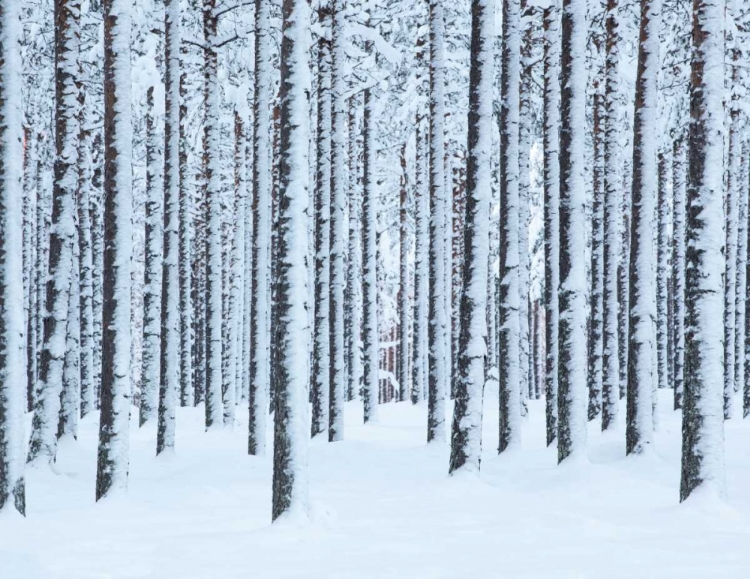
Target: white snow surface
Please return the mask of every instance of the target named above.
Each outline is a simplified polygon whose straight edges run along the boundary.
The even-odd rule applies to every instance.
[[[498,458],[496,383],[488,383],[484,405],[484,452],[481,477],[448,478],[448,445],[424,443],[425,404],[398,403],[380,406],[380,422],[363,426],[361,403],[346,403],[347,440],[330,444],[319,438],[310,445],[311,519],[303,524],[271,524],[271,458],[247,456],[245,429],[204,433],[204,408],[178,408],[176,455],[154,457],[155,423],[137,429],[137,412],[131,412],[131,472],[128,494],[100,504],[94,503],[97,433],[96,412],[81,420],[78,442],[61,442],[55,470],[33,469],[27,472],[27,517],[0,517],[0,578],[119,578],[206,579],[307,577],[312,578],[558,578],[743,578],[750,562],[750,495],[750,421],[732,420],[726,424],[728,503],[696,496],[679,505],[680,413],[671,411],[671,391],[660,391],[660,429],[655,435],[655,454],[625,458],[624,425],[602,435],[596,422],[589,424],[588,461],[557,466],[557,449],[544,447],[544,400],[529,400],[529,418],[523,421],[523,448]]]

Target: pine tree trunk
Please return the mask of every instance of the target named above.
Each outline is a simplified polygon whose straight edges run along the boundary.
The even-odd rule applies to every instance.
[[[400,162],[401,166],[399,212],[399,290],[398,297],[399,331],[398,360],[397,366],[399,387],[399,401],[407,401],[409,394],[408,380],[409,358],[409,331],[408,327],[409,315],[409,283],[408,260],[408,186],[406,156],[406,142],[401,148]]]
[[[24,334],[22,226],[23,221],[22,190],[23,151],[22,144],[22,67],[19,35],[22,28],[20,20],[20,3],[15,0],[0,0],[0,114],[0,139],[3,145],[0,149],[0,269],[0,310],[3,314],[0,330],[0,390],[0,503],[0,513],[13,508],[25,516],[24,443],[24,416],[26,389],[26,370]]]
[[[492,92],[494,57],[493,51],[494,43],[493,31],[495,8],[494,0],[472,0],[472,18],[470,84],[469,94],[467,186],[464,243],[463,291],[461,292],[458,367],[459,378],[457,383],[452,428],[449,471],[479,472],[481,457],[482,411],[487,349],[486,341],[487,337],[486,317],[489,240],[489,209],[491,197],[491,184],[492,124],[493,119]]]
[[[77,211],[74,207],[73,216],[73,229],[72,260],[70,276],[70,284],[68,296],[68,306],[63,378],[57,434],[58,439],[67,435],[77,440],[81,402],[80,404],[80,285],[78,264],[80,260],[77,215]]]
[[[549,447],[557,437],[558,404],[558,353],[557,346],[559,322],[558,296],[559,280],[559,108],[560,88],[559,84],[560,46],[560,9],[556,5],[546,7],[544,11],[544,109],[544,224],[545,284],[545,344],[546,348],[545,375],[546,419],[546,442]]]
[[[742,171],[739,186],[739,205],[737,272],[735,305],[735,378],[734,382],[735,392],[741,391],[743,386],[745,368],[746,362],[744,354],[745,332],[745,327],[747,280],[746,264],[748,260],[748,246],[747,242],[748,222],[748,171],[749,167],[748,156],[748,150],[747,147],[742,155]]]
[[[129,452],[130,376],[124,369],[130,366],[131,271],[130,262],[132,247],[131,231],[132,211],[130,74],[130,7],[127,0],[105,0],[104,6],[104,217],[102,359],[101,409],[96,488],[96,500],[127,489]]]
[[[691,69],[689,164],[686,269],[686,336],[682,463],[680,498],[683,502],[699,487],[722,496],[725,491],[723,432],[723,328],[716,322],[723,317],[724,298],[723,291],[724,259],[723,171],[724,129],[723,117],[715,112],[721,111],[724,92],[723,76],[724,50],[724,3],[720,0],[693,0],[693,45]]]
[[[521,427],[521,392],[520,343],[522,339],[520,332],[519,244],[519,167],[518,158],[519,133],[520,31],[520,15],[518,6],[511,0],[503,0],[502,65],[500,128],[500,274],[501,284],[499,310],[500,350],[499,373],[499,452],[503,452],[510,447],[520,445]]]
[[[308,102],[306,79],[309,74],[306,37],[310,24],[309,7],[306,0],[284,0],[282,5],[283,23],[281,50],[281,92],[280,179],[279,282],[278,286],[279,364],[275,395],[275,428],[272,516],[276,521],[281,515],[305,517],[307,512],[307,436],[309,368],[309,332],[307,294],[307,235],[302,234],[307,229],[308,185]]]
[[[674,329],[673,362],[674,390],[674,410],[681,410],[683,401],[685,341],[685,270],[686,248],[685,244],[686,236],[685,230],[686,212],[686,187],[685,142],[684,137],[680,136],[674,141],[673,152],[673,250],[672,260],[673,272],[674,318],[673,325]]]
[[[656,279],[657,295],[657,331],[656,335],[657,357],[658,389],[665,389],[669,387],[668,340],[668,263],[669,259],[667,238],[668,214],[667,185],[668,157],[663,153],[659,153],[658,160],[658,187],[657,210],[657,275]]]
[[[427,329],[425,325],[428,313],[428,296],[429,292],[428,281],[429,223],[429,202],[425,178],[425,153],[427,137],[423,127],[422,115],[418,114],[416,121],[415,188],[415,265],[413,335],[413,363],[411,397],[412,403],[416,404],[423,400],[426,387],[425,360],[427,356]]]

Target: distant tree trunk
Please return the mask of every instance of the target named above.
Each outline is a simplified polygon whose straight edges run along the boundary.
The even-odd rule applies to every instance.
[[[674,380],[674,410],[682,409],[683,397],[685,348],[685,270],[686,248],[685,244],[686,236],[685,230],[686,210],[686,165],[684,137],[680,136],[674,141],[673,154],[673,252],[672,260],[673,272],[674,318],[673,372]]]
[[[103,180],[104,170],[103,131],[98,131],[94,138],[92,147],[94,156],[93,163],[92,192],[94,199],[92,206],[92,257],[93,261],[92,300],[92,305],[94,321],[93,331],[94,339],[94,380],[95,388],[94,397],[96,410],[101,408],[101,387],[102,369],[103,321],[104,241],[104,197]],[[44,284],[40,284],[41,291]]]
[[[740,391],[743,387],[744,375],[746,362],[744,354],[745,334],[745,327],[747,280],[746,264],[748,260],[748,171],[749,167],[747,146],[742,156],[742,177],[739,187],[740,205],[739,210],[736,295],[735,320],[736,335],[735,340],[735,391]],[[744,415],[744,402],[743,404],[743,417]]]
[[[667,238],[668,214],[667,185],[668,175],[668,156],[660,152],[658,156],[658,185],[657,208],[657,266],[656,287],[657,325],[656,340],[658,383],[658,389],[665,389],[670,387],[668,365],[668,263],[669,259]]]
[[[548,447],[556,439],[558,414],[558,351],[557,347],[559,320],[558,298],[559,284],[559,110],[560,89],[559,80],[560,54],[560,12],[558,6],[550,4],[544,11],[544,163],[544,227],[545,275],[545,339],[546,353],[545,376],[546,418],[546,440]]]
[[[23,214],[22,197],[23,150],[22,117],[22,70],[20,36],[22,28],[20,19],[21,3],[14,0],[0,0],[0,125],[0,138],[3,144],[0,150],[0,271],[0,309],[2,316],[0,329],[0,407],[0,512],[14,508],[21,514],[25,515],[24,446],[24,416],[26,389],[26,370],[24,332],[23,244],[22,233]]]
[[[399,234],[400,238],[399,251],[399,335],[398,358],[399,401],[407,401],[409,394],[408,378],[409,360],[409,331],[408,327],[409,315],[409,282],[408,259],[408,185],[406,159],[406,143],[402,146],[400,159],[401,167],[399,214]]]
[[[364,91],[364,108],[363,131],[364,140],[363,161],[362,249],[362,276],[363,310],[362,321],[363,345],[363,386],[364,422],[376,422],[378,415],[378,392],[379,342],[377,284],[377,223],[378,207],[377,184],[375,178],[376,161],[375,142],[375,125],[373,96],[369,88]]]
[[[305,517],[307,512],[307,432],[309,369],[309,339],[307,273],[307,235],[301,234],[307,229],[308,183],[308,101],[306,79],[309,74],[306,37],[310,24],[309,7],[306,0],[284,0],[282,7],[283,24],[281,50],[281,93],[280,178],[279,283],[278,287],[279,329],[279,370],[275,393],[275,427],[272,513],[273,521],[284,515]]]
[[[584,236],[585,222],[584,205],[586,196],[584,178],[585,167],[584,148],[585,143],[586,59],[586,2],[582,0],[564,0],[562,16],[561,124],[560,153],[560,263],[558,381],[558,458],[560,462],[569,457],[585,453],[586,441],[586,312],[585,301],[586,287],[584,257],[585,243]]]
[[[722,250],[724,245],[723,180],[724,120],[716,111],[721,111],[724,89],[722,72],[724,63],[724,2],[717,0],[695,0],[693,6],[693,45],[691,69],[689,164],[686,269],[686,337],[682,462],[680,498],[683,502],[699,487],[722,496],[725,491],[722,406],[723,359],[721,319],[724,305],[723,286],[724,263]]]
[[[603,270],[603,320],[602,431],[616,427],[619,410],[619,383],[620,377],[619,358],[618,273],[618,262],[620,255],[620,231],[618,226],[621,220],[619,208],[621,195],[620,128],[619,110],[621,98],[619,78],[619,57],[621,39],[619,29],[619,0],[608,0],[606,18],[605,108],[603,192],[604,197]]]
[[[661,0],[641,0],[641,25],[634,125],[632,205],[630,263],[629,336],[626,443],[626,452],[639,454],[652,447],[654,424],[652,391],[656,344],[654,322],[656,318],[654,275],[653,219],[658,190],[657,143],[654,137],[657,131],[657,72],[659,65],[659,35]]]
[[[427,358],[427,330],[428,302],[429,288],[428,284],[429,248],[429,200],[425,177],[426,172],[425,153],[427,145],[427,136],[424,131],[422,114],[418,114],[416,119],[415,170],[415,265],[413,335],[413,355],[411,401],[416,404],[423,400],[426,387],[425,359]]]
[[[130,262],[132,247],[131,231],[132,213],[130,67],[130,6],[128,0],[104,0],[104,87],[105,104],[104,113],[104,247],[102,375],[101,408],[96,488],[96,500],[127,489],[129,452],[130,376],[121,370],[130,366],[131,271]]]
[[[463,288],[460,304],[460,328],[458,362],[459,379],[457,383],[452,429],[449,471],[465,470],[471,472],[479,472],[481,457],[482,411],[487,343],[486,317],[491,185],[492,124],[493,118],[492,96],[495,1],[491,0],[472,0],[471,64],[470,69],[467,186],[464,249]]]
[[[36,140],[30,126],[22,126],[22,133],[25,146],[23,153],[22,193],[23,197],[22,208],[23,233],[22,237],[23,249],[22,256],[24,303],[24,323],[26,343],[26,382],[26,411],[33,411],[35,389],[37,374],[37,346],[36,293],[33,286],[37,279],[36,264],[34,254],[36,250],[35,221],[34,205],[38,202],[36,188],[36,179],[35,174],[37,163]],[[32,108],[31,116],[35,114]]]
[[[331,212],[331,43],[325,32],[318,37],[318,76],[316,154],[315,213],[315,257],[314,318],[311,397],[312,405],[311,436],[327,432],[329,425],[329,393],[331,373],[330,347],[331,343],[330,299],[331,229],[330,220]],[[322,26],[329,30],[331,23],[330,5],[322,4],[319,10],[318,19]]]
[[[445,441],[445,397],[449,379],[450,357],[446,350],[448,319],[445,295],[445,251],[446,247],[445,214],[445,154],[444,131],[444,48],[445,37],[443,0],[430,0],[429,9],[430,55],[430,144],[429,167],[430,207],[430,241],[429,270],[430,293],[429,302],[429,386],[427,441]]]
[[[270,54],[271,46],[270,4],[262,0],[255,0],[256,31],[255,40],[254,96],[253,110],[254,124],[253,157],[253,274],[253,283],[251,309],[251,342],[254,346],[251,355],[251,377],[249,399],[249,430],[248,453],[254,455],[263,455],[266,449],[266,424],[269,406],[270,373],[269,358],[269,344],[271,337],[269,328],[270,274],[269,268],[271,224],[270,109],[272,63]]]
[[[40,359],[38,391],[35,404],[28,458],[29,462],[40,460],[51,463],[55,461],[63,387],[67,329],[74,261],[73,246],[75,238],[75,221],[78,151],[77,143],[79,130],[78,124],[76,75],[78,71],[80,0],[56,0],[54,5],[55,27],[55,154],[52,207],[49,247],[49,275],[46,279],[46,314],[44,318],[43,346]]]
[[[500,118],[500,278],[501,282],[499,312],[500,345],[499,378],[499,452],[504,452],[508,447],[520,445],[521,427],[521,409],[520,326],[520,296],[518,264],[519,201],[518,192],[519,185],[518,146],[519,131],[520,31],[520,15],[518,5],[511,0],[503,0],[501,107]]]
[[[163,166],[156,134],[156,123],[154,107],[154,87],[150,86],[147,92],[146,145],[147,165],[145,213],[145,239],[143,339],[142,367],[139,423],[140,427],[155,417],[158,404],[158,393],[160,377],[161,317],[161,281],[163,234],[161,222],[163,218]],[[167,34],[171,33],[167,27]]]

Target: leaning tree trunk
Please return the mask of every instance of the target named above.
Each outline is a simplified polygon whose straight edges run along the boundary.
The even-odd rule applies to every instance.
[[[559,276],[559,109],[560,90],[559,79],[560,55],[560,12],[557,4],[551,4],[545,8],[543,18],[544,36],[544,224],[545,286],[545,347],[546,353],[545,372],[546,424],[546,440],[548,447],[556,439],[558,415],[558,352],[557,347],[559,320],[558,298]]]
[[[132,211],[130,69],[130,6],[128,0],[105,0],[104,5],[104,212],[103,298],[101,410],[96,487],[96,500],[127,489],[129,446],[128,436],[130,405],[130,373],[122,370],[130,366],[131,271],[132,237],[131,233]]]
[[[499,452],[503,452],[510,447],[520,445],[521,421],[520,334],[518,243],[519,220],[518,173],[519,102],[520,16],[518,5],[512,0],[503,0],[503,31],[500,128],[500,277],[501,283],[499,309],[500,352],[499,369]]]
[[[309,333],[307,275],[307,248],[308,166],[308,101],[306,81],[309,73],[306,38],[310,23],[309,8],[307,0],[283,0],[283,27],[281,49],[281,82],[280,87],[281,119],[279,184],[280,198],[278,317],[280,341],[278,345],[279,364],[275,394],[275,425],[272,518],[276,521],[281,515],[305,517],[307,510],[307,473],[309,357]]]
[[[723,187],[724,123],[721,114],[724,92],[724,2],[720,0],[693,0],[693,46],[691,70],[691,117],[688,160],[689,164],[686,269],[686,338],[682,460],[680,498],[683,502],[699,487],[722,496],[725,491],[723,411],[723,329],[717,321],[722,319],[724,302],[723,287],[724,264],[723,253],[724,240]]]
[[[63,385],[70,292],[74,265],[73,245],[75,237],[75,218],[78,152],[77,146],[78,130],[76,73],[78,69],[80,0],[55,0],[55,152],[52,210],[49,244],[49,275],[46,279],[46,314],[44,318],[43,347],[41,351],[37,394],[35,404],[28,458],[29,462],[40,460],[54,463],[57,447],[57,435]]]
[[[657,143],[655,136],[658,129],[657,110],[657,73],[659,65],[659,33],[661,0],[641,0],[641,26],[634,126],[630,261],[629,268],[630,285],[629,314],[626,449],[627,454],[645,452],[652,446],[654,425],[653,406],[653,384],[655,336],[654,322],[656,318],[654,275],[653,219],[658,190]]]
[[[463,289],[460,302],[460,325],[458,363],[459,377],[456,390],[451,440],[450,473],[460,470],[479,473],[481,458],[482,411],[485,371],[487,328],[486,320],[491,184],[492,124],[493,119],[492,90],[494,59],[494,40],[493,29],[495,10],[495,0],[472,0],[471,62],[469,95],[467,189],[464,240]]]
[[[586,0],[563,0],[562,36],[560,174],[560,263],[558,379],[558,457],[559,461],[585,453],[587,396],[585,375],[586,371],[586,286],[584,261],[585,243],[585,163],[586,47]]]
[[[0,507],[0,512],[15,508],[20,514],[25,515],[24,446],[24,412],[26,405],[26,370],[23,311],[22,198],[22,169],[23,165],[22,130],[22,67],[19,34],[22,29],[20,19],[20,3],[15,0],[0,0],[0,114],[0,180],[0,302],[2,321],[0,328],[0,394]]]

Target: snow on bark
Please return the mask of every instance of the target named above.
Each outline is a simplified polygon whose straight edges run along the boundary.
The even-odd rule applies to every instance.
[[[279,364],[275,395],[275,426],[272,519],[276,520],[283,515],[290,517],[306,517],[308,506],[307,447],[308,437],[309,333],[307,274],[308,236],[307,232],[309,197],[308,147],[309,75],[308,55],[310,18],[307,0],[284,0],[282,7],[283,23],[281,49],[281,83],[280,87],[281,117],[279,182],[280,202],[278,312],[279,334]]]
[[[271,127],[270,108],[271,74],[272,70],[270,4],[262,0],[255,0],[255,52],[254,93],[253,186],[253,282],[251,310],[251,341],[253,348],[251,355],[251,377],[249,399],[249,429],[248,452],[254,455],[264,455],[266,447],[266,425],[269,405],[270,369],[269,344],[270,340],[269,319],[270,273],[271,201],[270,132]]]
[[[689,164],[686,269],[686,337],[682,463],[680,498],[683,502],[695,491],[701,488],[722,496],[725,492],[723,409],[723,327],[717,321],[723,318],[724,299],[723,288],[724,263],[723,248],[725,241],[723,206],[723,177],[724,127],[723,116],[716,113],[723,109],[724,81],[724,2],[720,0],[695,0],[693,7],[693,47],[691,69],[691,118],[689,144]]]
[[[398,401],[406,401],[409,395],[408,375],[409,365],[409,279],[408,256],[409,251],[408,244],[408,180],[406,152],[408,147],[406,142],[401,146],[400,160],[401,172],[399,183],[399,272],[398,309],[399,322],[398,331],[398,355],[397,366],[399,391],[398,396]]]
[[[557,2],[552,2],[545,8],[543,17],[544,37],[544,227],[545,277],[545,316],[546,320],[545,335],[546,355],[545,374],[546,422],[546,441],[548,446],[556,439],[558,414],[558,352],[557,347],[559,319],[558,299],[559,275],[559,111],[560,87],[559,83],[560,51],[560,10]]]
[[[70,286],[68,296],[68,309],[66,331],[66,340],[63,373],[63,386],[61,394],[61,402],[57,433],[58,439],[67,435],[77,439],[81,403],[80,398],[80,285],[78,263],[79,265],[79,246],[77,213],[75,209],[73,213],[74,226],[72,261],[70,276]]]
[[[341,441],[344,436],[344,404],[346,387],[345,376],[344,309],[346,279],[345,253],[346,249],[346,232],[345,213],[347,202],[347,193],[345,188],[347,119],[345,93],[347,88],[344,77],[346,68],[345,35],[345,10],[346,2],[342,0],[333,0],[331,51],[331,95],[332,109],[330,134],[331,142],[331,165],[330,248],[330,346],[329,441]]]
[[[377,283],[377,239],[378,189],[375,174],[376,167],[374,98],[371,88],[364,90],[364,104],[363,135],[364,139],[363,160],[362,239],[362,278],[363,308],[362,323],[363,345],[363,388],[364,422],[376,422],[378,417],[378,402],[379,384],[378,380],[379,356],[378,300]]]
[[[429,255],[429,195],[426,185],[426,163],[427,135],[424,129],[423,116],[417,115],[416,125],[415,192],[415,264],[413,353],[411,400],[413,404],[417,404],[424,399],[424,393],[426,389],[425,360],[427,356],[427,329],[426,325],[429,308],[428,300],[429,296]]]
[[[686,237],[685,227],[686,217],[686,175],[685,140],[683,136],[679,136],[674,142],[672,159],[673,167],[673,251],[672,256],[673,276],[674,314],[673,329],[674,340],[673,349],[674,403],[674,410],[682,409],[684,376],[685,338],[685,269],[686,249],[685,245]]]
[[[449,317],[446,307],[446,293],[445,256],[448,233],[445,229],[446,225],[445,210],[445,157],[444,104],[445,80],[444,73],[445,61],[445,30],[443,0],[430,0],[429,11],[430,51],[430,145],[429,168],[430,208],[430,250],[429,263],[430,267],[429,330],[429,388],[427,438],[428,442],[435,440],[441,442],[445,440],[445,397],[449,381],[450,355],[446,347]]]
[[[558,364],[558,458],[560,462],[569,457],[585,455],[587,406],[586,373],[586,286],[584,257],[585,251],[585,152],[586,56],[585,52],[587,31],[585,0],[564,0],[562,15],[562,43],[560,152],[560,270]]]
[[[748,260],[748,245],[747,241],[748,223],[748,167],[747,148],[742,156],[742,170],[739,192],[740,200],[738,230],[737,271],[735,311],[735,327],[736,331],[735,342],[735,391],[740,391],[743,386],[745,367],[744,345],[745,341],[745,327],[747,280],[746,264]],[[744,415],[744,402],[743,404],[743,417]]]
[[[96,500],[127,490],[129,451],[130,378],[129,374],[131,351],[131,327],[132,182],[131,144],[132,138],[130,91],[130,51],[131,7],[128,0],[105,0],[104,5],[104,205],[103,300],[101,409],[96,488]]]
[[[23,220],[22,191],[23,146],[22,141],[22,67],[19,34],[22,29],[20,19],[20,3],[15,0],[0,0],[0,114],[0,237],[0,370],[0,515],[13,509],[25,516],[24,445],[24,412],[26,405],[26,370],[23,309],[24,292],[23,287],[22,224]]]
[[[668,211],[667,188],[668,156],[660,152],[658,156],[658,186],[657,209],[657,252],[656,277],[657,297],[656,340],[658,389],[669,388],[668,339],[668,245],[667,241]]]
[[[330,242],[331,228],[331,132],[333,128],[331,116],[331,43],[330,36],[331,14],[329,4],[324,4],[319,10],[319,21],[324,28],[318,40],[318,77],[316,155],[315,210],[315,258],[314,319],[312,365],[312,388],[311,392],[312,406],[311,436],[327,432],[329,425],[331,370],[331,326],[330,309],[331,301],[330,272],[332,248]]]
[[[78,140],[78,89],[75,82],[78,71],[80,0],[55,0],[55,123],[56,127],[54,177],[49,249],[49,275],[46,279],[46,315],[44,319],[44,337],[40,361],[39,374],[28,460],[54,462],[57,448],[57,435],[63,385],[70,292],[74,266],[73,245],[75,237],[75,207],[77,186]]]
[[[492,126],[493,122],[492,91],[494,59],[494,28],[495,0],[472,0],[472,15],[470,86],[468,124],[467,190],[464,247],[463,290],[460,301],[460,325],[458,363],[459,377],[456,390],[451,440],[451,449],[449,471],[479,472],[481,456],[482,413],[485,370],[487,327],[486,319],[491,183]]]
[[[499,365],[499,452],[520,444],[521,434],[520,319],[519,256],[519,166],[518,162],[520,55],[520,15],[518,5],[512,0],[503,0],[503,29],[500,129],[500,277],[501,281],[499,311],[500,350]]]
[[[195,386],[193,362],[193,353],[195,348],[193,332],[194,317],[195,313],[193,296],[195,280],[193,280],[191,265],[194,261],[192,249],[193,238],[191,189],[188,185],[187,172],[188,161],[187,108],[186,88],[187,76],[183,59],[184,46],[180,48],[178,64],[178,95],[180,99],[178,108],[179,140],[178,152],[179,168],[177,177],[179,186],[179,297],[180,365],[180,402],[182,406],[192,407],[195,402]],[[181,32],[181,23],[174,23],[174,34]]]

